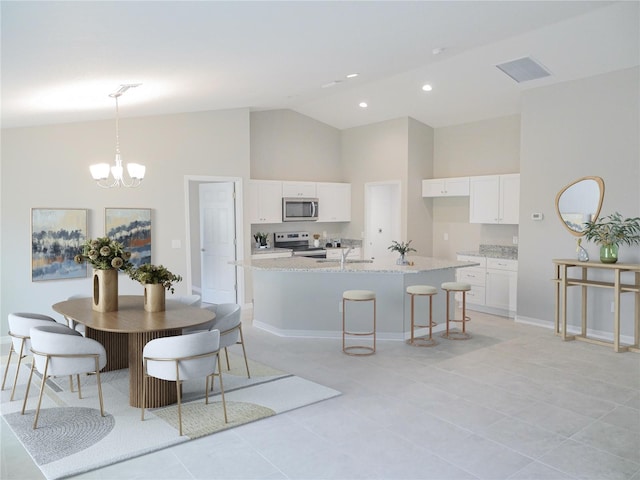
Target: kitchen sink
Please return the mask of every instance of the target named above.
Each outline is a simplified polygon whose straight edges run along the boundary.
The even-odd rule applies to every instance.
[[[346,262],[344,263],[373,263],[373,260],[369,259],[348,259],[344,261]],[[316,262],[323,263],[339,263],[342,262],[338,259],[317,259]]]

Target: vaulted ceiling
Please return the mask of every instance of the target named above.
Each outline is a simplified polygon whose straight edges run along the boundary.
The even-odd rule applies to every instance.
[[[31,2],[2,0],[1,5],[2,128],[113,118],[114,101],[109,97],[121,84],[143,83],[120,98],[120,116],[140,116],[196,111],[244,108],[259,110],[288,108],[341,129],[408,115],[426,124],[437,127],[518,113],[522,91],[639,65],[639,1],[294,1],[290,2],[204,1]],[[498,69],[497,64],[530,56],[552,73],[546,78],[517,83]],[[421,89],[425,82],[433,87],[429,93]]]

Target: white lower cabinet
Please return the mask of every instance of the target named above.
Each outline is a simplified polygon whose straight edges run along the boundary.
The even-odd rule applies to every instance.
[[[458,269],[456,275],[457,281],[471,284],[471,290],[466,293],[467,308],[494,313],[512,316],[516,313],[517,285],[517,272],[518,262],[515,260],[463,255],[458,255],[457,259],[461,261],[473,261],[481,264],[479,266]],[[457,294],[456,298],[461,301],[461,294]]]
[[[516,308],[517,270],[517,260],[511,260],[488,258],[487,261],[486,284],[486,304],[487,306],[515,312]]]
[[[458,255],[458,260],[463,261],[471,261],[480,263],[480,265],[475,267],[470,267],[457,269],[456,277],[458,282],[463,282],[471,285],[471,290],[466,293],[466,304],[485,305],[486,259],[485,257],[470,256]],[[461,294],[456,294],[457,300],[461,301]]]

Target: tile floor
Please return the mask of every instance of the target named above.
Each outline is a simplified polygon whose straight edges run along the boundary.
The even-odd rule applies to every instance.
[[[515,323],[508,319],[473,312],[469,329],[475,337],[468,341],[441,341],[435,348],[410,347],[400,342],[379,342],[375,356],[354,358],[341,353],[340,340],[326,339],[317,340],[281,338],[251,327],[249,319],[244,322],[245,338],[251,358],[342,391],[343,396],[75,477],[87,479],[480,479],[540,480],[545,479],[640,479],[640,354],[616,353],[606,347],[576,342],[564,343],[549,330]],[[2,480],[44,478],[2,420]]]

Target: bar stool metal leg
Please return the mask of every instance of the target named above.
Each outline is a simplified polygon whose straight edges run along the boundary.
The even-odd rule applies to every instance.
[[[441,285],[442,289],[446,291],[446,330],[441,336],[444,338],[451,340],[467,340],[471,338],[471,336],[466,330],[466,322],[470,321],[470,319],[466,314],[466,292],[472,289],[470,284],[455,282],[446,282]],[[462,297],[461,314],[462,314],[461,318],[452,318],[453,313],[450,312],[450,294],[461,293]],[[456,330],[450,329],[450,322],[461,323],[461,330]]]
[[[343,293],[342,304],[342,321],[343,325],[342,342],[343,353],[354,356],[365,356],[374,354],[376,350],[376,299],[375,292],[364,290],[348,290]],[[352,331],[347,328],[346,321],[346,305],[348,301],[362,302],[369,301],[373,301],[373,326],[371,331]],[[372,337],[372,346],[359,344],[347,346],[347,337],[364,337],[366,336]]]
[[[432,311],[433,309],[433,295],[437,294],[437,289],[434,287],[426,285],[414,285],[407,287],[406,291],[411,296],[411,326],[410,339],[406,342],[410,345],[415,346],[423,346],[428,347],[437,345],[438,343],[432,336],[432,328],[438,324],[433,321]],[[415,319],[415,296],[429,296],[429,310],[428,325],[417,325]],[[428,336],[417,337],[415,334],[415,328],[428,328],[429,330]]]

